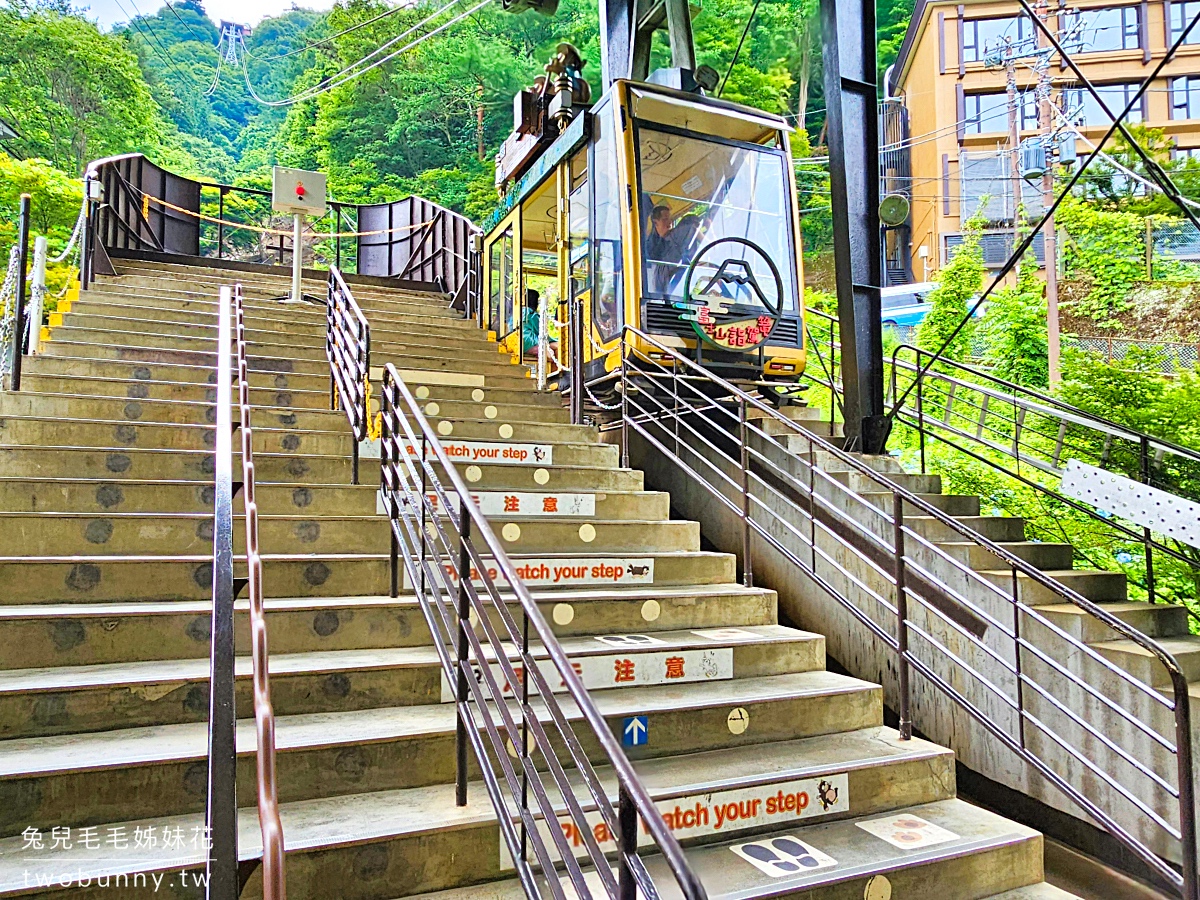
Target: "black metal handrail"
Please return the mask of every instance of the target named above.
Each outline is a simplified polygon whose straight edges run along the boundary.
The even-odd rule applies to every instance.
[[[369,382],[370,374],[370,326],[365,316],[353,297],[340,272],[336,267],[330,270],[326,310],[327,316],[326,355],[330,365],[330,400],[332,409],[341,408],[346,414],[352,430],[352,484],[359,484],[359,442],[370,438]]]
[[[1140,545],[1144,556],[1145,588],[1150,603],[1158,600],[1161,592],[1156,578],[1155,553],[1163,554],[1195,570],[1200,564],[1194,553],[1156,537],[1149,527],[1124,524],[1112,515],[1064,494],[1045,479],[1062,476],[1066,459],[1073,459],[1123,474],[1149,485],[1197,501],[1200,495],[1188,489],[1188,478],[1200,486],[1200,453],[1121,425],[1053,397],[952,360],[941,359],[937,368],[921,366],[921,358],[930,354],[911,345],[901,345],[892,352],[891,395],[897,397],[902,373],[917,380],[912,407],[903,409],[896,420],[916,430],[921,471],[927,471],[927,439],[939,441],[1048,498],[1087,517],[1092,524],[1117,540]],[[1189,615],[1200,622],[1200,615],[1185,603]],[[915,355],[911,363],[900,356],[906,351]]]
[[[233,337],[232,314],[233,290],[225,285],[219,291],[214,469],[214,546],[213,553],[206,812],[206,827],[210,845],[206,862],[207,896],[211,900],[236,900],[239,892],[236,780],[236,738],[234,604],[236,594],[234,572],[231,384],[233,376],[231,353]]]
[[[236,335],[239,415],[243,479],[241,487],[245,521],[245,543],[251,643],[254,708],[257,739],[256,747],[257,803],[263,849],[263,900],[285,900],[284,837],[278,802],[274,709],[271,701],[268,667],[269,655],[263,581],[263,563],[259,542],[258,513],[251,419],[250,384],[242,287],[239,283],[233,289]]]
[[[620,417],[607,427],[620,427],[623,452],[628,453],[630,431],[636,432],[742,521],[745,580],[750,583],[754,540],[776,551],[860,622],[896,659],[901,736],[912,734],[911,671],[917,672],[1139,858],[1149,870],[1190,900],[1197,900],[1196,818],[1188,683],[1179,662],[1158,643],[1010,552],[748,393],[631,326],[625,326]],[[1060,627],[1023,598],[1022,580],[1087,614],[1159,661],[1171,681],[1167,695],[1129,674]],[[995,582],[950,554],[914,526],[908,508],[954,534],[953,541],[987,551],[1009,575]],[[822,454],[872,484],[872,491],[892,496],[891,509],[881,509],[821,467]],[[1130,811],[1138,827],[1179,843],[1183,868],[1178,872],[1108,804]],[[1171,716],[1174,738],[1167,738],[1137,713],[1138,706]],[[1072,670],[1086,663],[1117,685],[1108,692]],[[1146,759],[1116,736],[1128,729],[1154,752]],[[1178,811],[1178,826],[1157,810],[1158,801]],[[799,439],[805,450],[793,451],[773,431]],[[1099,800],[1084,790],[1101,783],[1109,795]],[[630,336],[653,348],[657,360],[637,349]],[[865,565],[844,566],[838,559],[847,555]],[[1157,771],[1173,761],[1173,777]],[[997,705],[1016,725],[1002,721]]]
[[[590,896],[583,869],[560,823],[566,818],[582,841],[583,859],[592,867],[607,896],[624,900],[659,897],[658,890],[637,853],[638,818],[667,863],[684,898],[702,900],[707,896],[683,853],[528,590],[407,385],[390,363],[386,368],[381,396],[382,429],[381,494],[392,528],[393,596],[398,596],[401,568],[420,602],[446,677],[454,687],[458,714],[456,798],[460,806],[467,802],[467,750],[472,748],[519,877],[529,896],[541,896],[536,878],[547,878],[552,896],[566,897],[557,865],[581,896]],[[581,741],[550,685],[553,678],[569,694],[618,783],[615,809]],[[619,874],[614,878],[586,810],[594,810],[615,840]],[[566,771],[573,765],[584,786],[583,796]],[[551,672],[538,660],[543,654],[554,667]],[[519,685],[519,692],[506,692],[502,685]],[[539,770],[539,757],[549,777]]]

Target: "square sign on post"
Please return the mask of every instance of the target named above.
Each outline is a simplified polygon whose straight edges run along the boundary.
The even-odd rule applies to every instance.
[[[272,209],[277,212],[308,215],[319,217],[326,213],[326,176],[322,173],[276,166],[273,170],[272,193]]]
[[[303,220],[305,215],[323,216],[326,210],[326,179],[323,173],[276,166],[273,170],[272,207],[274,211],[293,214],[293,260],[291,302],[302,302]]]

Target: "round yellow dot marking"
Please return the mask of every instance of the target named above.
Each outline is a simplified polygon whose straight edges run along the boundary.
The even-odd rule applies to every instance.
[[[482,477],[482,472],[479,466],[471,465],[465,471],[465,475],[468,481],[474,483],[480,481]]]
[[[520,527],[515,523],[506,523],[502,529],[502,535],[505,540],[511,542],[519,540],[521,533]]]
[[[519,753],[512,739],[506,739],[505,744],[508,754],[513,759],[519,759]]]
[[[448,420],[441,420],[437,426],[437,430],[440,435],[446,436],[452,434],[454,426],[452,422]]]
[[[425,414],[429,416],[437,416],[440,411],[440,406],[435,402],[431,402],[425,406]]]
[[[477,613],[474,608],[469,609],[468,618],[470,626],[473,628],[477,626],[479,622],[479,618]]]
[[[484,412],[485,417],[490,420],[496,418],[498,414],[497,408],[493,405],[489,405],[485,407]]]
[[[514,430],[511,424],[506,423],[499,426],[499,436],[504,439],[512,438]]]
[[[657,620],[661,613],[661,606],[657,600],[651,599],[644,602],[641,608],[641,614],[643,619],[648,622],[652,622]]]
[[[572,605],[565,603],[559,603],[554,606],[552,612],[553,621],[560,626],[564,626],[570,624],[573,620],[575,615]]]
[[[482,402],[485,397],[485,392],[481,389],[477,388],[472,391],[471,397],[474,402]]]
[[[590,523],[585,523],[579,527],[579,536],[582,541],[586,543],[591,543],[596,537],[597,532],[594,526]]]
[[[892,886],[886,876],[880,875],[876,875],[867,882],[864,892],[864,900],[891,900],[892,894]]]
[[[533,477],[535,482],[540,485],[544,485],[548,483],[550,479],[550,474],[547,469],[540,467],[535,470]]]
[[[741,735],[747,730],[749,722],[749,718],[747,710],[742,707],[737,707],[730,711],[727,717],[727,725],[730,732],[735,735]]]
[[[417,388],[415,394],[418,399],[422,400],[427,399],[430,395],[430,389],[426,386],[422,385]]]

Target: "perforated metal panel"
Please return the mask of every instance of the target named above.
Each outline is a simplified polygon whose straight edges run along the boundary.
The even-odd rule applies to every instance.
[[[1138,482],[1121,475],[1093,467],[1073,459],[1068,462],[1061,484],[1062,493],[1119,517],[1136,523],[1152,531],[1200,548],[1200,504]]]

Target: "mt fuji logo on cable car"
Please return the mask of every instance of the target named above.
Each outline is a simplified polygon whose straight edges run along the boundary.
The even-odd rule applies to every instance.
[[[687,269],[684,284],[684,294],[693,313],[685,316],[701,339],[722,349],[743,351],[756,348],[766,341],[782,314],[783,298],[783,283],[777,267],[760,246],[744,238],[726,237],[710,242],[698,252]],[[696,270],[714,248],[727,243],[738,244],[752,252],[728,257],[717,264],[712,275],[704,274],[702,287],[694,291],[693,286]],[[757,268],[769,271],[774,281],[774,298],[765,292],[749,259],[751,255],[757,255],[764,265]],[[748,311],[746,306],[759,307],[754,312]],[[739,307],[730,312],[730,306]]]

